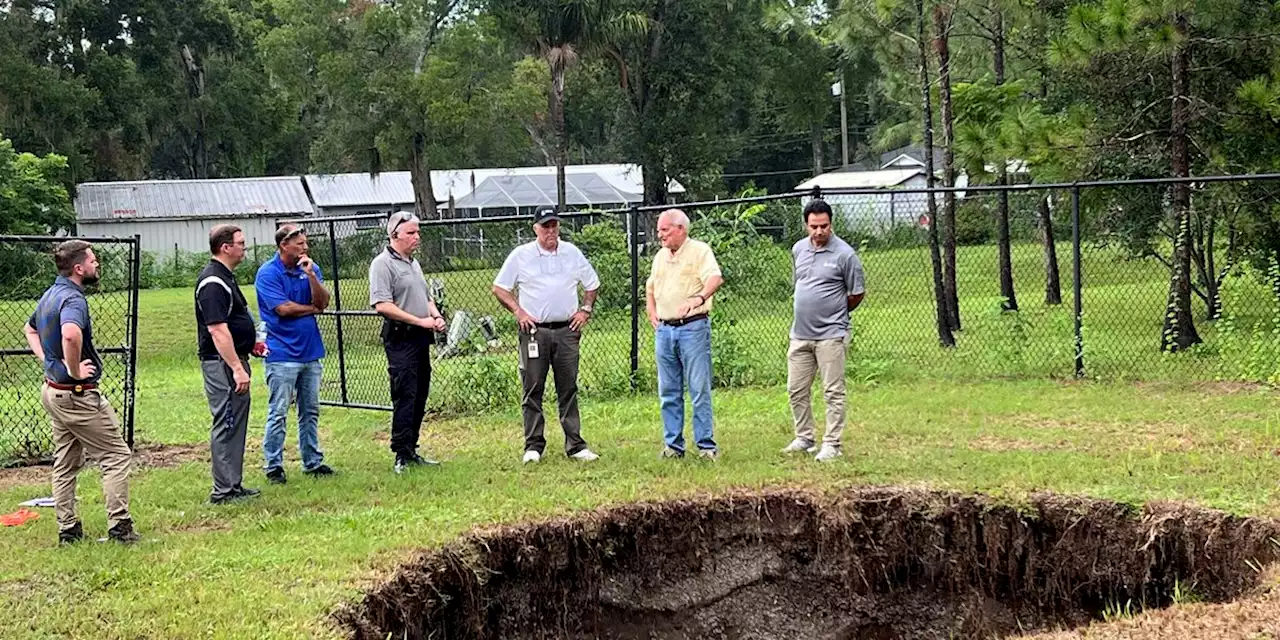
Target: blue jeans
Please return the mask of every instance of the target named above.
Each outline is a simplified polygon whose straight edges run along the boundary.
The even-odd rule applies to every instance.
[[[324,458],[318,442],[319,396],[322,374],[322,362],[318,360],[309,362],[269,362],[265,364],[267,386],[269,390],[268,413],[263,444],[266,471],[283,468],[283,449],[286,436],[286,422],[291,399],[296,394],[298,421],[298,443],[304,471],[312,470],[323,463]]]
[[[678,327],[660,324],[656,330],[655,347],[658,375],[658,383],[665,442],[667,446],[681,453],[685,450],[683,433],[684,417],[684,388],[687,383],[693,409],[693,432],[698,449],[717,450],[713,435],[713,422],[711,396],[712,377],[711,354],[711,329],[709,320],[700,320]]]

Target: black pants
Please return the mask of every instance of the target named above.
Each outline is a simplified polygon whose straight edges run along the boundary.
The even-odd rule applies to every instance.
[[[577,379],[579,366],[579,347],[581,334],[566,326],[555,328],[539,328],[533,336],[522,331],[519,336],[519,365],[523,391],[522,409],[526,451],[537,451],[540,455],[545,448],[543,399],[548,373],[553,372],[557,396],[560,422],[565,438],[565,455],[572,455],[588,447],[581,435],[581,424],[579,412]],[[539,358],[528,358],[528,345],[531,340],[538,343]]]
[[[387,359],[393,410],[390,443],[391,450],[398,456],[408,457],[415,454],[430,388],[431,372],[430,349],[431,339],[427,331],[397,332],[383,339]]]

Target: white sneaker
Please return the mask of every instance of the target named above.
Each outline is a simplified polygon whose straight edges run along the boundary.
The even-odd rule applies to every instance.
[[[534,450],[527,450],[524,455],[522,462],[525,464],[532,463],[536,463],[540,461],[541,455],[540,453]]]
[[[585,448],[569,456],[573,459],[588,462],[594,461],[599,459],[599,456],[589,449]]]
[[[780,451],[783,453],[797,453],[801,452],[814,453],[818,448],[810,441],[797,437],[786,447]]]
[[[819,462],[823,462],[830,461],[842,456],[841,448],[824,444],[814,459]]]

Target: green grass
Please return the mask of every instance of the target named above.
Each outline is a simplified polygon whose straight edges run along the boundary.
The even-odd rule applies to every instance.
[[[1278,423],[1272,395],[1248,389],[1222,394],[1202,387],[1006,382],[986,384],[920,383],[852,387],[846,458],[826,467],[776,453],[790,438],[786,394],[775,388],[717,393],[718,436],[726,454],[720,464],[656,460],[659,438],[656,402],[648,397],[585,405],[585,434],[605,458],[593,466],[575,465],[553,454],[539,467],[521,467],[518,417],[514,411],[486,417],[431,422],[423,442],[446,462],[442,468],[400,477],[392,475],[385,445],[386,418],[383,414],[329,409],[322,416],[322,441],[340,476],[318,482],[302,476],[291,458],[289,486],[266,486],[265,496],[249,504],[217,508],[207,505],[208,472],[204,463],[141,471],[133,482],[133,509],[146,541],[131,550],[96,544],[58,550],[52,517],[0,533],[0,551],[9,559],[0,571],[0,590],[5,600],[0,625],[25,637],[292,637],[330,634],[325,615],[418,548],[439,545],[475,526],[562,514],[606,504],[748,487],[799,485],[829,489],[856,484],[915,484],[1016,496],[1041,488],[1131,501],[1187,499],[1246,513],[1276,513],[1273,457]],[[148,394],[139,408],[149,439],[173,442],[200,441],[206,426],[195,376],[170,379],[173,397]],[[96,474],[87,473],[81,489],[83,515],[91,535],[102,535],[105,526]],[[262,412],[258,407],[252,425],[248,479],[263,487],[257,464]],[[0,491],[8,504],[47,492],[44,485]]]
[[[1004,318],[982,316],[992,292],[973,284],[970,323],[960,349],[948,354],[931,345],[928,292],[919,293],[916,257],[901,252],[867,255],[870,296],[858,316],[859,333],[851,362],[846,457],[826,466],[777,454],[790,438],[790,415],[781,381],[789,302],[729,295],[721,305],[732,323],[717,324],[717,338],[737,350],[726,366],[740,366],[759,387],[715,391],[717,434],[725,455],[718,464],[657,460],[661,430],[653,394],[603,400],[620,392],[618,366],[625,382],[629,320],[624,314],[604,314],[584,338],[584,385],[598,385],[582,404],[585,435],[604,459],[584,467],[552,454],[536,467],[520,466],[521,442],[513,353],[440,363],[434,397],[437,403],[468,403],[478,383],[497,382],[496,411],[479,416],[427,421],[422,442],[445,466],[403,476],[391,474],[386,413],[330,409],[322,411],[322,443],[339,476],[317,481],[300,475],[295,451],[289,451],[290,485],[266,487],[259,470],[265,392],[257,364],[246,479],[265,494],[247,505],[208,506],[209,472],[204,461],[134,473],[133,512],[146,541],[131,549],[93,543],[59,550],[51,511],[22,527],[0,529],[0,626],[6,637],[162,638],[331,636],[326,615],[420,549],[438,546],[475,527],[571,513],[603,505],[752,487],[805,486],[828,490],[863,484],[911,484],[1016,497],[1041,489],[1128,501],[1189,500],[1242,513],[1278,515],[1274,454],[1280,429],[1275,397],[1268,388],[1196,382],[1213,376],[1213,355],[1165,359],[1157,370],[1134,369],[1135,377],[1171,380],[1139,383],[996,379],[982,366],[1040,376],[1051,359],[978,347],[1009,330]],[[209,420],[195,358],[190,293],[184,290],[143,291],[137,431],[140,442],[184,444],[205,442]],[[1148,316],[1147,298],[1162,299],[1160,280],[1120,262],[1092,279],[1096,294],[1127,290],[1134,318]],[[1147,334],[1127,322],[1089,325],[1114,336],[1117,362],[1154,351]],[[87,471],[81,480],[81,510],[89,535],[105,534],[98,474]],[[1036,310],[1033,295],[1023,301],[1032,340],[1062,333],[1059,310]],[[3,505],[49,493],[44,482],[0,490]],[[376,386],[385,367],[373,343],[359,360]],[[641,350],[642,380],[653,368],[647,328]],[[490,378],[469,379],[482,361],[494,363]],[[973,270],[983,268],[987,255],[972,251]],[[551,419],[549,453],[560,443]],[[1036,255],[1018,251],[1029,272]],[[1069,374],[1069,360],[1050,373]]]

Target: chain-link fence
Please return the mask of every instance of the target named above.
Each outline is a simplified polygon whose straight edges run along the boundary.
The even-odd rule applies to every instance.
[[[25,464],[49,459],[53,451],[49,419],[42,406],[40,396],[44,377],[42,365],[35,357],[26,340],[24,329],[40,297],[57,276],[51,252],[58,244],[73,238],[55,237],[0,236],[0,465]],[[86,289],[92,319],[94,343],[103,361],[100,389],[116,409],[127,443],[133,446],[135,372],[136,368],[137,299],[140,256],[138,239],[134,238],[80,238],[91,242],[99,263],[100,281]]]
[[[858,249],[866,272],[867,298],[854,314],[848,373],[857,380],[1080,376],[1116,379],[1187,378],[1274,381],[1280,379],[1280,275],[1276,265],[1280,182],[1270,175],[1189,182],[1190,206],[1183,219],[1175,215],[1175,184],[1168,180],[966,189],[829,190],[680,205],[693,221],[690,235],[713,246],[726,280],[713,308],[713,373],[717,386],[768,385],[786,380],[786,352],[793,315],[792,246],[807,238],[801,210],[808,199],[821,195],[833,208],[835,233]],[[490,293],[495,274],[511,249],[534,238],[529,218],[426,220],[417,256],[450,324],[435,346],[431,410],[453,413],[512,406],[519,401],[515,321]],[[600,274],[602,285],[597,310],[583,335],[580,383],[584,395],[611,395],[656,388],[652,330],[644,313],[644,284],[659,246],[655,232],[660,206],[568,215],[561,235],[581,248]],[[379,334],[381,321],[368,305],[367,264],[386,247],[384,217],[306,219],[313,256],[334,286],[335,302],[320,320],[328,351],[323,398],[336,404],[385,408],[391,402]],[[1180,218],[1191,270],[1187,308],[1202,345],[1173,354],[1168,350],[1170,291]],[[944,316],[950,331],[940,331],[935,285],[958,312]],[[930,245],[933,221],[938,220],[938,283]]]

